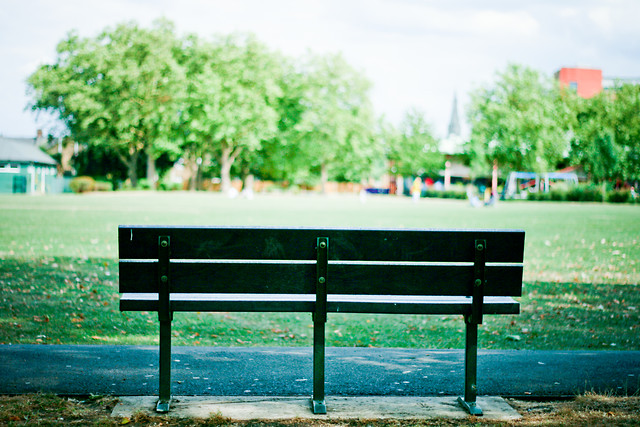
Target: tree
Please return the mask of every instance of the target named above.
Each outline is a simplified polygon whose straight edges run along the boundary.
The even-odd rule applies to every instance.
[[[277,129],[277,115],[273,105],[282,92],[276,82],[280,71],[278,58],[251,35],[236,34],[217,38],[212,42],[206,42],[192,36],[186,45],[181,61],[187,69],[188,85],[184,108],[181,113],[183,147],[188,156],[199,158],[210,152],[218,161],[220,168],[222,192],[228,191],[231,186],[231,167],[241,154],[258,150],[263,141],[273,136]]]
[[[467,148],[475,171],[487,171],[495,160],[506,170],[529,170],[539,172],[544,172],[554,168],[562,159],[568,155],[569,137],[566,130],[569,111],[563,102],[559,88],[551,78],[542,77],[540,73],[530,68],[517,65],[509,65],[504,72],[498,74],[495,82],[487,87],[477,89],[471,93],[471,102],[468,115],[472,128],[470,143]]]
[[[169,137],[170,131],[176,119],[184,75],[173,55],[176,41],[172,25],[167,21],[156,21],[152,29],[141,29],[134,23],[119,24],[113,30],[108,29],[95,38],[81,38],[73,33],[58,44],[56,63],[42,66],[29,77],[30,92],[33,97],[32,110],[37,111],[44,110],[55,113],[67,126],[70,136],[78,142],[104,146],[113,151],[127,167],[129,179],[133,187],[137,186],[139,156],[147,154],[149,179],[154,180],[155,171],[154,160],[164,152],[177,149]]]
[[[573,113],[573,120],[571,124],[572,134],[570,160],[573,164],[581,165],[594,181],[598,181],[619,179],[626,180],[640,180],[640,119],[637,114],[640,109],[640,85],[622,84],[609,91],[603,92],[589,99],[583,99],[576,97],[570,100],[569,104]]]
[[[374,163],[375,154],[374,121],[371,104],[369,97],[370,83],[344,60],[341,55],[330,55],[320,56],[312,55],[307,57],[301,70],[302,77],[295,89],[299,95],[298,102],[292,106],[295,123],[289,134],[290,142],[294,141],[298,158],[297,164],[305,164],[309,166],[308,170],[319,172],[321,182],[324,190],[329,177],[343,176],[348,179],[362,179]]]
[[[583,99],[576,96],[573,100],[568,99],[574,112],[574,119],[571,127],[573,135],[571,140],[570,163],[576,165],[581,165],[595,182],[616,178],[620,173],[622,152],[617,144],[613,127],[613,99],[609,93],[601,93],[589,99]]]
[[[425,118],[425,114],[415,108],[407,111],[401,123],[399,130],[387,130],[388,152],[387,156],[393,163],[396,174],[419,176],[425,174],[432,176],[437,175],[444,165],[444,157],[439,151],[437,139],[433,135],[431,127]]]
[[[621,157],[620,168],[621,178],[625,180],[640,180],[640,85],[635,84],[624,84],[616,88],[614,96],[613,111],[613,132],[616,143],[621,151]]]

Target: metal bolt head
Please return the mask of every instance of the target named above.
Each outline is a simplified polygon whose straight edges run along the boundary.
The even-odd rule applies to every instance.
[[[161,280],[163,283],[167,283],[168,281],[168,277],[166,275],[162,275],[164,276],[161,276]]]
[[[321,243],[320,241],[320,248],[324,248],[322,249],[326,248],[327,244],[326,246],[326,242],[322,241]]]
[[[482,283],[481,279],[476,279],[475,282],[475,286],[479,287],[479,285],[480,287]]]
[[[168,246],[168,242],[166,240],[162,240],[164,241],[161,241],[161,247],[166,248]]]
[[[327,280],[323,277],[319,277],[318,280],[318,281],[320,284],[324,284],[326,281]]]
[[[484,248],[483,244],[478,244],[476,247],[477,250],[480,251],[484,250]]]

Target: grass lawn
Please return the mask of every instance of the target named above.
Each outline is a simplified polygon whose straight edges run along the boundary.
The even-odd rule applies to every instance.
[[[481,330],[480,347],[502,349],[640,349],[640,207],[631,205],[511,202],[488,208],[473,208],[463,201],[424,199],[415,204],[408,198],[371,196],[363,204],[357,196],[290,195],[286,194],[257,195],[254,200],[230,199],[214,193],[183,193],[119,192],[39,197],[0,196],[0,343],[82,343],[151,344],[157,341],[157,316],[152,313],[121,313],[118,309],[117,225],[126,224],[333,226],[338,227],[425,228],[521,228],[526,231],[525,282],[521,316],[487,316]],[[174,325],[175,345],[311,345],[311,316],[306,314],[176,313]],[[464,336],[461,316],[329,315],[327,345],[439,348],[462,348]]]

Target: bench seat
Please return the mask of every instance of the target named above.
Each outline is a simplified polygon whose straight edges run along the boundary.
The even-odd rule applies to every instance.
[[[293,294],[237,294],[171,293],[170,298],[172,310],[188,312],[314,312],[316,294],[297,295]],[[438,296],[367,295],[352,295],[330,294],[327,298],[327,311],[335,313],[364,313],[381,314],[386,313],[409,314],[469,314],[473,301],[472,297]],[[158,311],[158,293],[123,293],[120,300],[120,310],[125,311]],[[519,314],[520,303],[512,297],[485,297],[483,303],[483,314]]]

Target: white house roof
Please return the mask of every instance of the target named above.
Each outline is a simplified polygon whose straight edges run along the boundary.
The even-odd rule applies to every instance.
[[[57,163],[54,159],[38,148],[35,144],[35,139],[31,138],[9,138],[0,136],[0,162],[33,163],[51,165],[56,165]]]

